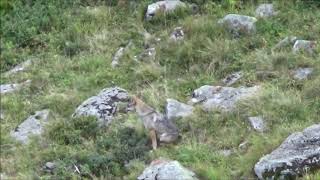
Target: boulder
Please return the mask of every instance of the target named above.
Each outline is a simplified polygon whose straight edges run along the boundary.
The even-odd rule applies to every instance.
[[[306,128],[303,132],[299,132],[291,134],[279,147],[269,154],[262,157],[259,162],[255,164],[254,170],[259,179],[295,179],[297,176],[302,175],[306,172],[320,168],[320,124],[316,124]]]
[[[294,79],[301,80],[307,79],[312,73],[313,72],[313,68],[299,68],[295,70],[294,71]]]
[[[310,55],[313,54],[316,48],[317,41],[316,43],[316,41],[300,40],[296,40],[293,47],[293,53],[297,53],[303,51],[301,52],[306,52],[310,54]]]
[[[28,143],[30,136],[39,135],[40,135],[43,133],[44,127],[49,121],[49,110],[46,109],[41,111],[36,111],[34,115],[32,115],[29,117],[11,132],[11,136],[17,140],[24,144]]]
[[[230,86],[235,83],[240,79],[241,79],[242,75],[242,72],[236,72],[234,73],[233,73],[224,78],[222,81],[226,86]]]
[[[175,42],[180,41],[184,39],[184,32],[182,27],[176,27],[173,31],[170,36],[170,40],[174,41]]]
[[[223,18],[218,21],[218,25],[219,24],[223,25],[226,29],[227,30],[236,36],[238,36],[242,34],[250,34],[255,32],[256,30],[255,24],[257,20],[255,17],[246,16],[244,15],[232,14],[228,14]]]
[[[146,13],[146,20],[151,20],[156,14],[160,12],[167,13],[172,12],[178,8],[181,7],[186,7],[186,4],[178,0],[163,0],[165,1],[160,1],[153,3],[149,5],[148,5]]]
[[[117,111],[118,107],[118,104],[123,103],[127,103],[129,100],[129,96],[126,90],[123,89],[118,87],[114,87],[110,88],[106,88],[101,91],[98,95],[91,97],[83,102],[80,106],[79,105],[72,116],[72,117],[91,116],[96,117],[100,126],[104,125],[108,125],[112,120]]]
[[[28,80],[21,83],[9,84],[4,84],[0,85],[0,94],[5,94],[14,92],[19,90],[23,87],[31,84],[31,80]]]
[[[143,172],[137,179],[140,180],[197,180],[195,173],[185,168],[177,161],[166,160],[158,159],[160,160],[155,160],[151,162],[150,166],[146,168]]]
[[[255,12],[256,17],[263,18],[272,17],[270,16],[274,16],[278,13],[276,12],[275,11],[273,5],[274,4],[262,4],[258,6]]]
[[[264,132],[266,128],[265,125],[264,120],[261,116],[257,116],[255,117],[249,117],[248,120],[250,124],[253,129],[259,132]]]
[[[174,119],[182,117],[186,117],[192,115],[193,113],[193,106],[185,104],[173,99],[167,99],[166,110],[166,114],[167,118],[171,120]]]
[[[286,37],[276,44],[275,47],[274,46],[272,50],[275,50],[280,49],[289,45],[292,46],[293,46],[296,41],[297,41],[297,37],[293,36],[290,36]]]
[[[31,60],[27,60],[25,61],[20,64],[16,66],[12,69],[6,72],[5,75],[7,76],[18,73],[19,72],[25,71],[25,69],[32,65],[32,61]]]
[[[212,86],[206,85],[194,90],[194,91],[192,95],[193,96],[191,100],[190,99],[190,103],[194,104],[197,103],[201,103],[203,109],[207,111],[209,111],[213,109],[219,109],[225,111],[229,111],[233,109],[238,101],[255,96],[259,91],[260,90],[260,86],[247,87],[242,87],[236,88],[230,87]]]

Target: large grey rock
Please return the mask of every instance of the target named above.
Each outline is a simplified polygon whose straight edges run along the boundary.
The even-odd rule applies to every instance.
[[[234,73],[233,73],[224,78],[222,81],[226,86],[230,86],[235,83],[240,79],[241,79],[242,75],[242,72],[236,72]]]
[[[11,132],[11,136],[17,140],[24,144],[28,143],[30,136],[39,135],[40,135],[43,133],[44,127],[49,121],[49,110],[46,109],[41,111],[36,111],[35,114],[29,117],[16,128]]]
[[[170,36],[170,40],[174,41],[175,42],[180,41],[184,39],[184,32],[182,27],[176,27],[173,31]]]
[[[259,179],[281,179],[290,178],[294,179],[296,176],[304,174],[306,170],[307,171],[318,169],[320,168],[320,124],[316,124],[307,128],[302,132],[293,133],[275,150],[269,154],[262,157],[256,165],[255,164],[254,170]]]
[[[249,117],[248,120],[250,123],[251,127],[255,130],[259,132],[264,132],[266,129],[265,122],[264,124],[264,120],[261,116],[257,116],[255,117]]]
[[[20,72],[27,70],[25,69],[32,65],[32,61],[31,60],[27,60],[25,61],[20,64],[16,66],[12,69],[5,73],[5,75],[9,76],[10,75]]]
[[[289,45],[292,46],[293,46],[296,41],[297,41],[297,37],[295,36],[290,36],[286,37],[276,44],[275,47],[274,46],[272,50],[275,50],[280,49]]]
[[[83,102],[75,111],[73,115],[72,114],[73,117],[90,116],[96,117],[100,126],[103,125],[108,125],[112,120],[117,111],[118,104],[121,103],[127,103],[129,100],[129,96],[126,90],[123,89],[118,87],[114,87],[112,88],[106,88],[101,91],[98,95],[91,97]]]
[[[297,53],[303,51],[301,52],[306,52],[310,54],[313,54],[316,48],[317,41],[316,43],[316,41],[300,40],[296,40],[293,47],[293,53]]]
[[[274,4],[262,4],[258,6],[255,12],[256,16],[257,17],[261,18],[265,18],[273,16],[277,14],[277,12],[275,12],[273,5]]]
[[[193,114],[193,106],[185,104],[173,99],[167,99],[166,110],[166,114],[168,119],[173,119],[181,117],[185,117],[189,116]]]
[[[237,102],[244,99],[255,96],[259,91],[260,90],[260,86],[248,87],[241,87],[237,88],[229,87],[213,86],[205,85],[195,90],[194,89],[192,100],[191,98],[190,103],[194,104],[195,103],[201,103],[202,106],[204,110],[209,111],[213,109],[219,109],[225,111],[229,111],[233,109],[236,105]]]
[[[298,80],[302,80],[306,79],[312,74],[313,70],[313,68],[299,68],[295,70],[294,73],[294,78]]]
[[[174,161],[166,160],[158,159],[160,160],[154,160],[150,165],[150,166],[146,168],[143,172],[137,179],[140,180],[197,180],[195,173],[183,167],[178,161]]]
[[[218,23],[222,25],[229,31],[233,34],[237,36],[241,35],[242,34],[247,34],[254,33],[256,30],[255,24],[257,20],[255,17],[246,16],[244,15],[232,14],[228,14],[223,18],[218,21]]]
[[[148,5],[146,13],[146,20],[151,20],[157,13],[162,12],[167,13],[171,12],[175,10],[179,7],[186,7],[186,4],[178,0],[166,0],[164,1],[160,1],[153,3],[149,5]]]
[[[9,84],[4,84],[0,85],[0,94],[5,94],[17,91],[21,89],[21,88],[25,86],[30,85],[31,81],[32,80],[28,80],[21,83]]]

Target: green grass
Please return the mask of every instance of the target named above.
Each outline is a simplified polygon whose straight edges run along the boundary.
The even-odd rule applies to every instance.
[[[260,157],[272,151],[290,134],[320,121],[320,57],[303,54],[293,55],[288,47],[276,52],[271,52],[271,48],[284,37],[292,35],[307,39],[320,41],[320,20],[319,2],[309,3],[298,1],[273,1],[280,12],[277,16],[257,22],[257,32],[253,35],[234,38],[215,23],[227,13],[253,15],[257,2],[240,4],[235,1],[204,1],[200,4],[200,12],[196,15],[182,8],[175,13],[160,17],[150,22],[143,22],[143,14],[148,0],[121,7],[98,1],[67,1],[63,3],[53,3],[43,0],[27,5],[17,0],[1,7],[6,9],[1,16],[1,45],[1,74],[26,59],[33,59],[34,64],[28,71],[9,76],[1,76],[1,83],[20,82],[27,79],[32,79],[31,86],[13,94],[1,96],[1,108],[6,117],[1,122],[1,165],[0,172],[15,179],[56,178],[66,179],[70,178],[135,179],[152,159],[163,157],[177,160],[183,165],[191,169],[202,179],[237,179],[241,177],[254,178],[253,167]],[[95,118],[80,118],[72,119],[71,115],[79,104],[104,88],[116,85],[127,90],[132,94],[140,94],[146,102],[163,112],[166,98],[174,98],[186,103],[194,89],[206,84],[219,85],[222,78],[232,72],[242,70],[245,76],[235,85],[242,86],[262,85],[263,90],[258,98],[240,103],[234,112],[225,114],[217,112],[205,113],[198,108],[194,115],[177,121],[182,137],[178,144],[162,146],[154,152],[150,151],[150,143],[138,117],[132,114],[118,116],[108,128],[98,129]],[[30,145],[24,146],[17,143],[10,137],[10,132],[33,112],[46,108],[51,109],[52,121],[48,127],[43,139],[33,138]],[[154,63],[132,61],[134,56],[143,51],[143,28],[149,30],[156,37],[160,37],[161,41],[157,46],[157,55]],[[250,131],[247,116],[262,115],[266,120],[268,131],[263,134]],[[293,69],[305,66],[314,67],[314,72],[310,79],[302,82],[293,80],[291,74]],[[133,44],[125,55],[117,69],[110,68],[112,56],[119,47],[127,44],[131,40]],[[184,26],[186,36],[184,40],[178,44],[171,43],[168,37],[175,26]],[[42,173],[41,168],[48,161],[54,161],[59,164],[55,172],[51,174]],[[256,71],[267,71],[274,72],[275,76],[271,78],[259,78]],[[235,153],[228,157],[218,154],[221,149],[232,149]],[[319,171],[305,176],[303,179],[319,179]],[[249,147],[244,151],[237,147],[244,141],[248,141]],[[80,168],[82,174],[74,173],[74,165]],[[45,9],[42,14],[34,9]],[[319,43],[316,52],[320,52]],[[130,162],[130,168],[124,165]]]

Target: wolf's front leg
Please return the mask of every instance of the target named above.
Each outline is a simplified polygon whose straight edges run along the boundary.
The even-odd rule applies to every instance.
[[[156,131],[154,130],[150,130],[149,133],[152,143],[153,150],[156,150],[157,148],[157,144]]]

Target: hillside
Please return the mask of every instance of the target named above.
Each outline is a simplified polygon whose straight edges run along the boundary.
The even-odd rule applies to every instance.
[[[156,171],[155,179],[176,179],[181,170],[180,179],[255,179],[280,178],[313,180],[320,179],[320,32],[320,1],[288,0],[284,1],[192,0],[156,5],[154,0],[58,0],[54,1],[44,0],[26,1],[18,0],[4,1],[0,3],[1,35],[1,114],[0,171],[2,179],[135,179],[146,179],[152,170]],[[133,96],[138,97],[177,126],[179,137],[174,143],[159,143],[157,149],[153,150],[149,134],[139,114],[129,108]],[[168,169],[160,173],[162,163]],[[259,9],[264,2],[272,5]],[[176,169],[171,172],[169,165]]]

